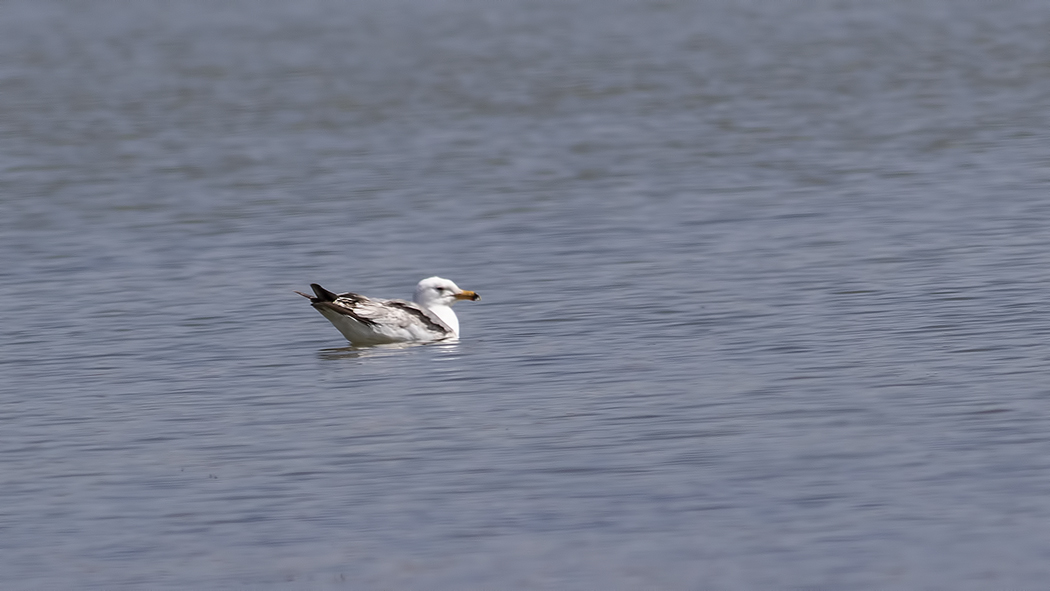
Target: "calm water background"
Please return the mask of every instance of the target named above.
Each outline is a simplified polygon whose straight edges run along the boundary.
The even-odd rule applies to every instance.
[[[6,589],[1033,589],[1050,581],[1050,191],[1050,5],[1043,0],[731,1],[314,1],[288,2],[6,2],[0,5],[0,586]],[[400,298],[431,273],[451,278],[485,298],[458,306],[465,336],[455,345],[355,350],[293,291],[315,281],[333,289]]]

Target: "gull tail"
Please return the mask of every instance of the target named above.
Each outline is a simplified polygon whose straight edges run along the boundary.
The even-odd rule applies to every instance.
[[[316,295],[315,297],[296,290],[294,290],[296,293],[311,300],[312,303],[331,302],[335,300],[338,296],[338,295],[324,288],[318,284],[311,284],[311,287]]]

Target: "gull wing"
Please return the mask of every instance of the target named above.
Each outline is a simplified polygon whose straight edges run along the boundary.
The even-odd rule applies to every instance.
[[[413,302],[404,300],[395,299],[382,302],[387,306],[395,308],[413,316],[428,326],[431,330],[451,333],[452,329],[439,318],[429,310]]]
[[[366,341],[439,340],[453,334],[452,329],[427,309],[413,302],[402,300],[385,300],[369,298],[352,292],[336,294],[316,284],[310,284],[316,296],[299,293],[310,299],[313,306],[341,330],[348,339]],[[346,325],[346,321],[360,326],[364,333],[359,329]]]

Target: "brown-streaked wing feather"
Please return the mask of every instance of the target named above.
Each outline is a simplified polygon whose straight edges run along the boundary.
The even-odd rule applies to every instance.
[[[451,333],[452,329],[432,313],[417,304],[403,300],[386,300],[385,304],[392,307],[395,307],[413,315],[425,324],[432,330],[444,333]]]

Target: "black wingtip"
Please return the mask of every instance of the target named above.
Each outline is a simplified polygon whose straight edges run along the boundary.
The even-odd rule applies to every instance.
[[[339,296],[317,284],[314,283],[310,285],[317,297],[317,301],[328,302],[332,302]]]

